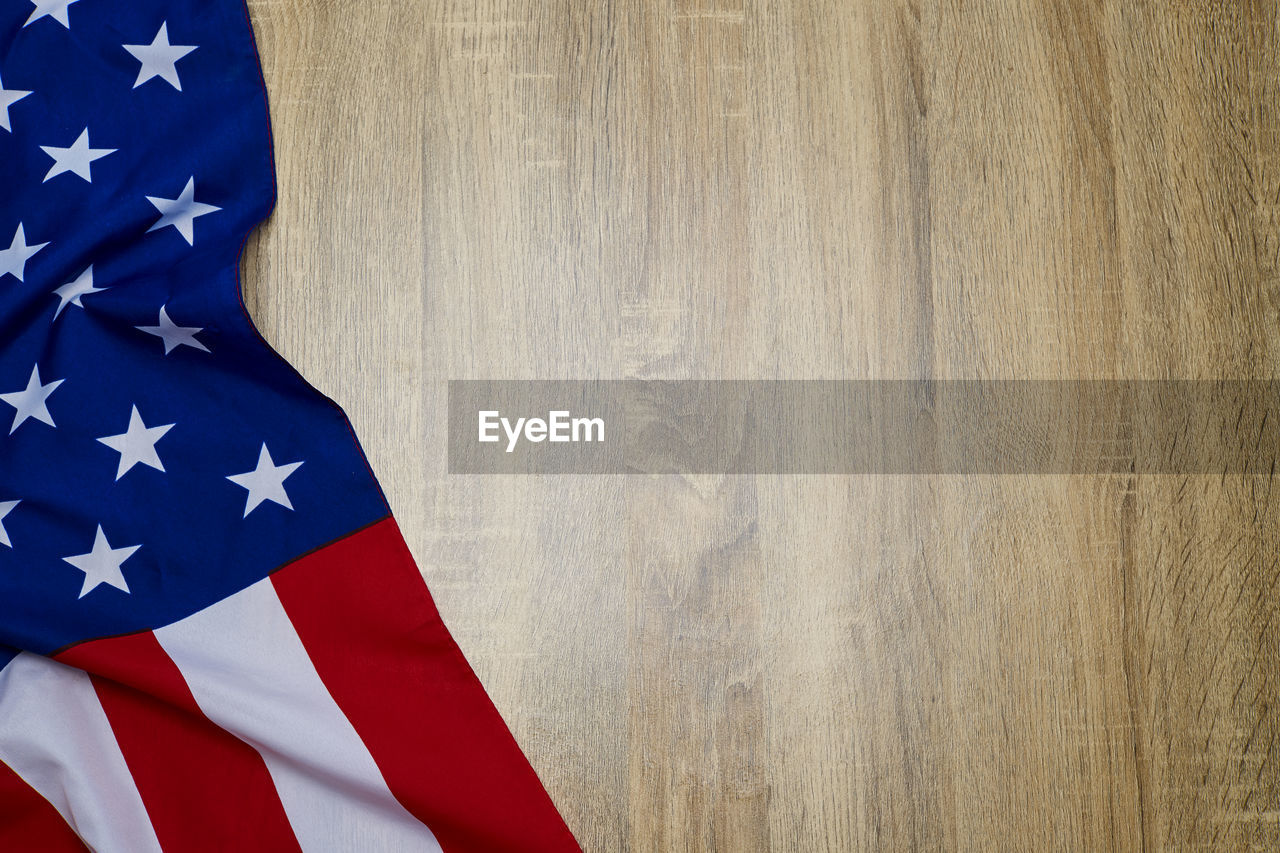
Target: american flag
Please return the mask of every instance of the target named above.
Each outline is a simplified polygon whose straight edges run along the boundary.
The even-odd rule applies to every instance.
[[[578,846],[444,626],[342,411],[299,376],[260,339],[239,300],[238,261],[245,236],[271,210],[275,189],[265,89],[243,0],[0,0],[0,851],[577,850]]]

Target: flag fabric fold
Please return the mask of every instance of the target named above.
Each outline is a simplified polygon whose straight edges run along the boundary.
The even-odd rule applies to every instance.
[[[238,263],[244,239],[272,208],[275,190],[265,89],[243,0],[14,0],[0,7],[0,850],[561,851],[579,847],[446,629],[343,413],[277,356],[256,332],[239,298]]]

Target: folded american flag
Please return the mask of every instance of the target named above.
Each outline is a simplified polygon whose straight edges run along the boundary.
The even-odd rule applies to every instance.
[[[577,845],[442,623],[342,411],[305,382],[258,337],[239,300],[238,259],[244,238],[272,207],[274,181],[265,93],[243,0],[2,0],[0,21],[0,850],[194,851],[199,850],[576,850]]]

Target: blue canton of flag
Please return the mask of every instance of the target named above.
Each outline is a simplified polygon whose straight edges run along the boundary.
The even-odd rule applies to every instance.
[[[445,628],[341,409],[307,384],[260,339],[239,299],[238,263],[245,236],[270,210],[275,195],[267,104],[246,9],[239,0],[0,0],[0,850],[192,851],[197,850],[577,850],[576,842]]]
[[[121,634],[167,623],[260,579],[281,563],[388,514],[340,413],[265,350],[240,306],[236,264],[244,236],[271,208],[273,189],[265,101],[241,6],[229,3],[43,0],[0,5],[0,128],[0,277],[0,433],[0,526],[0,643],[44,655],[91,637]]]

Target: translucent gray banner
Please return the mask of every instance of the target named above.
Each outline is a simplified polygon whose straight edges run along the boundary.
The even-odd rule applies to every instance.
[[[463,474],[616,474],[620,473],[747,474],[1095,474],[1118,473],[1273,474],[1280,441],[1280,380],[1001,381],[797,380],[644,381],[638,380],[454,380],[449,383],[448,471]]]

